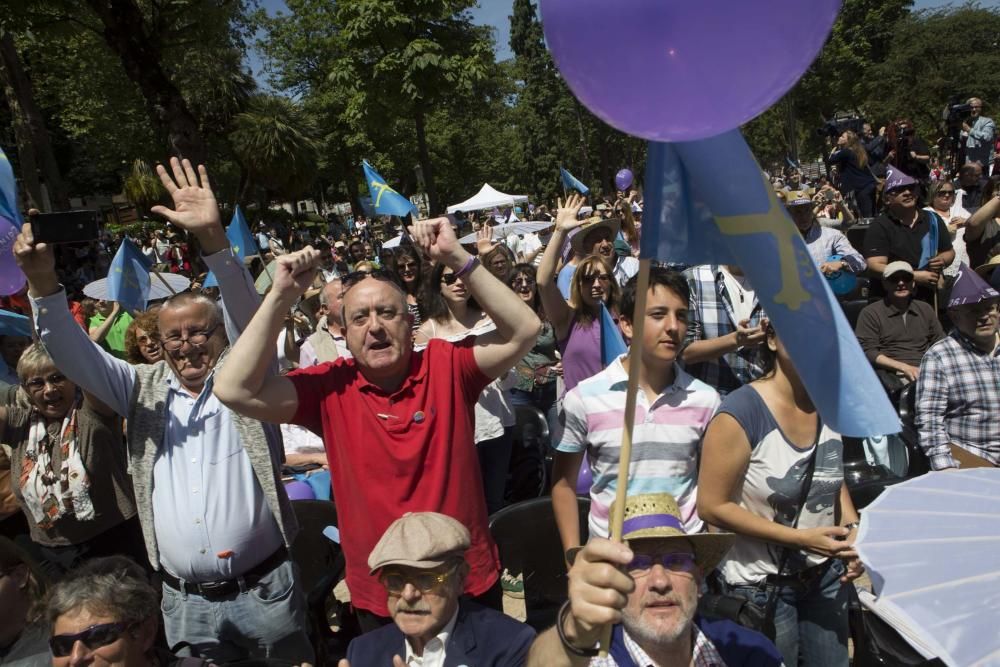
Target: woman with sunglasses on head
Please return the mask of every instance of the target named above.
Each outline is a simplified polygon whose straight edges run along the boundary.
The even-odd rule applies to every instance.
[[[865,571],[852,547],[860,521],[844,480],[841,436],[825,425],[802,383],[785,348],[770,325],[761,352],[765,373],[761,378],[729,394],[708,427],[703,440],[699,475],[697,507],[700,517],[713,526],[739,535],[719,566],[718,584],[723,592],[748,599],[764,609],[773,596],[775,643],[789,667],[848,667],[848,586]]]
[[[137,517],[132,483],[126,469],[121,419],[89,394],[84,393],[58,370],[43,346],[35,343],[23,353],[18,364],[18,373],[27,402],[0,407],[0,439],[8,453],[14,492],[29,523],[32,553],[48,576],[56,578],[88,559],[113,553],[126,553],[142,564],[148,563]]]
[[[419,304],[419,299],[424,271],[423,263],[415,248],[409,245],[401,245],[394,252],[391,263],[386,265],[406,294],[408,311],[413,319],[413,330],[417,331],[423,321]]]
[[[45,579],[26,553],[5,537],[0,537],[0,665],[7,667],[33,667],[52,664],[47,642],[48,630],[41,618],[40,604],[45,588]]]
[[[126,667],[194,667],[211,663],[195,658],[180,658],[154,645],[159,627],[159,597],[147,580],[143,570],[127,558],[114,556],[91,561],[65,577],[52,588],[46,602],[46,616],[51,629],[49,642],[53,667],[65,667],[83,665]]]
[[[512,441],[512,429],[516,420],[506,392],[514,383],[516,374],[509,372],[491,382],[480,395],[475,407],[474,437],[481,470],[488,511],[491,515],[503,507],[506,477],[509,465]],[[427,318],[419,328],[414,338],[415,349],[425,346],[432,339],[437,338],[452,342],[473,338],[496,329],[493,321],[483,313],[464,282],[452,269],[440,264],[434,268],[424,286],[423,301]]]
[[[512,290],[538,314],[542,322],[542,328],[535,344],[531,350],[515,367],[516,383],[510,390],[511,405],[531,405],[537,408],[545,415],[549,425],[550,433],[554,433],[557,424],[556,405],[557,378],[561,375],[562,370],[555,333],[551,323],[546,319],[537,288],[536,269],[532,264],[520,263],[513,267],[509,284]]]
[[[955,252],[955,258],[943,271],[946,281],[946,286],[953,282],[962,263],[969,264],[969,259],[964,238],[966,223],[971,214],[956,200],[956,187],[951,181],[945,180],[931,182],[928,189],[928,205],[923,209],[935,213],[946,223],[952,239],[952,246]]]

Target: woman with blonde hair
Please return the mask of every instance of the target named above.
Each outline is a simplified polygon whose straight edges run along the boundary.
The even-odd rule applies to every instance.
[[[861,218],[871,218],[874,214],[874,198],[877,182],[868,164],[868,156],[857,133],[851,130],[846,130],[837,138],[837,143],[828,160],[831,165],[837,166],[840,174],[840,190],[849,200],[853,199]]]

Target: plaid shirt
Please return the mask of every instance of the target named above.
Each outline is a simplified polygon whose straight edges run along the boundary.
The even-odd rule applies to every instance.
[[[928,456],[934,470],[958,466],[950,452],[949,444],[957,445],[995,464],[1000,466],[1000,421],[996,413],[1000,400],[1000,345],[989,353],[980,350],[956,330],[928,350],[921,363],[917,386],[916,421],[921,445]]]
[[[730,295],[726,289],[720,265],[699,265],[691,268],[684,272],[690,288],[690,297],[687,334],[684,347],[695,341],[708,340],[725,336],[736,331],[736,318]],[[687,372],[715,389],[723,396],[761,376],[762,372],[760,356],[756,347],[750,347],[727,353],[715,360],[684,366]],[[751,326],[757,326],[765,314],[755,295],[755,303],[749,319]]]
[[[694,639],[692,664],[696,667],[727,667],[721,656],[709,638],[703,634],[697,626],[693,624]],[[655,667],[655,663],[630,636],[624,629],[622,635],[629,654],[638,667]],[[618,667],[617,662],[609,655],[607,658],[592,658],[589,663],[589,667]]]

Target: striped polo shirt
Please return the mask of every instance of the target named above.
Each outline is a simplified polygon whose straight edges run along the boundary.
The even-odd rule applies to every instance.
[[[702,523],[696,512],[697,472],[701,441],[708,424],[720,406],[720,397],[713,388],[688,374],[675,364],[675,380],[650,405],[644,391],[638,391],[629,474],[628,495],[667,492],[676,498],[686,531],[690,533],[702,531]],[[590,537],[608,537],[608,515],[616,491],[626,396],[627,374],[622,364],[623,355],[597,374],[583,381],[566,394],[563,405],[565,425],[557,450],[569,453],[585,452],[593,477],[589,523]]]

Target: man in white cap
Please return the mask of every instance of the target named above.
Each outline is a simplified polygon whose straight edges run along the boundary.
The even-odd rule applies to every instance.
[[[886,389],[891,393],[916,380],[921,360],[930,346],[942,338],[944,333],[933,307],[925,302],[914,300],[914,271],[911,265],[903,261],[895,261],[886,266],[882,276],[886,297],[865,307],[859,315],[855,332],[866,356],[875,368],[876,372]]]
[[[956,327],[951,333],[928,350],[921,365],[917,386],[916,419],[920,442],[934,470],[953,468],[963,465],[1000,465],[1000,422],[995,414],[1000,401],[1000,345],[998,341],[998,323],[1000,319],[1000,293],[988,285],[968,266],[962,265],[952,290],[947,313]]]
[[[370,573],[377,576],[386,590],[392,623],[354,639],[349,646],[347,659],[340,662],[340,667],[379,665],[435,667],[478,665],[521,667],[536,633],[532,628],[498,611],[481,606],[461,597],[468,568],[464,555],[470,544],[470,532],[454,518],[435,512],[408,513],[390,525],[369,556]]]
[[[569,574],[569,598],[558,614],[556,626],[540,635],[533,645],[527,663],[528,667],[625,667],[635,665],[713,665],[776,667],[783,661],[776,647],[763,635],[725,620],[709,620],[696,616],[702,580],[716,566],[733,542],[733,533],[685,533],[675,499],[667,493],[629,496],[626,503],[622,545],[595,537],[583,549],[571,549],[567,555],[573,564]],[[596,646],[607,624],[614,624],[608,658],[599,658]]]

